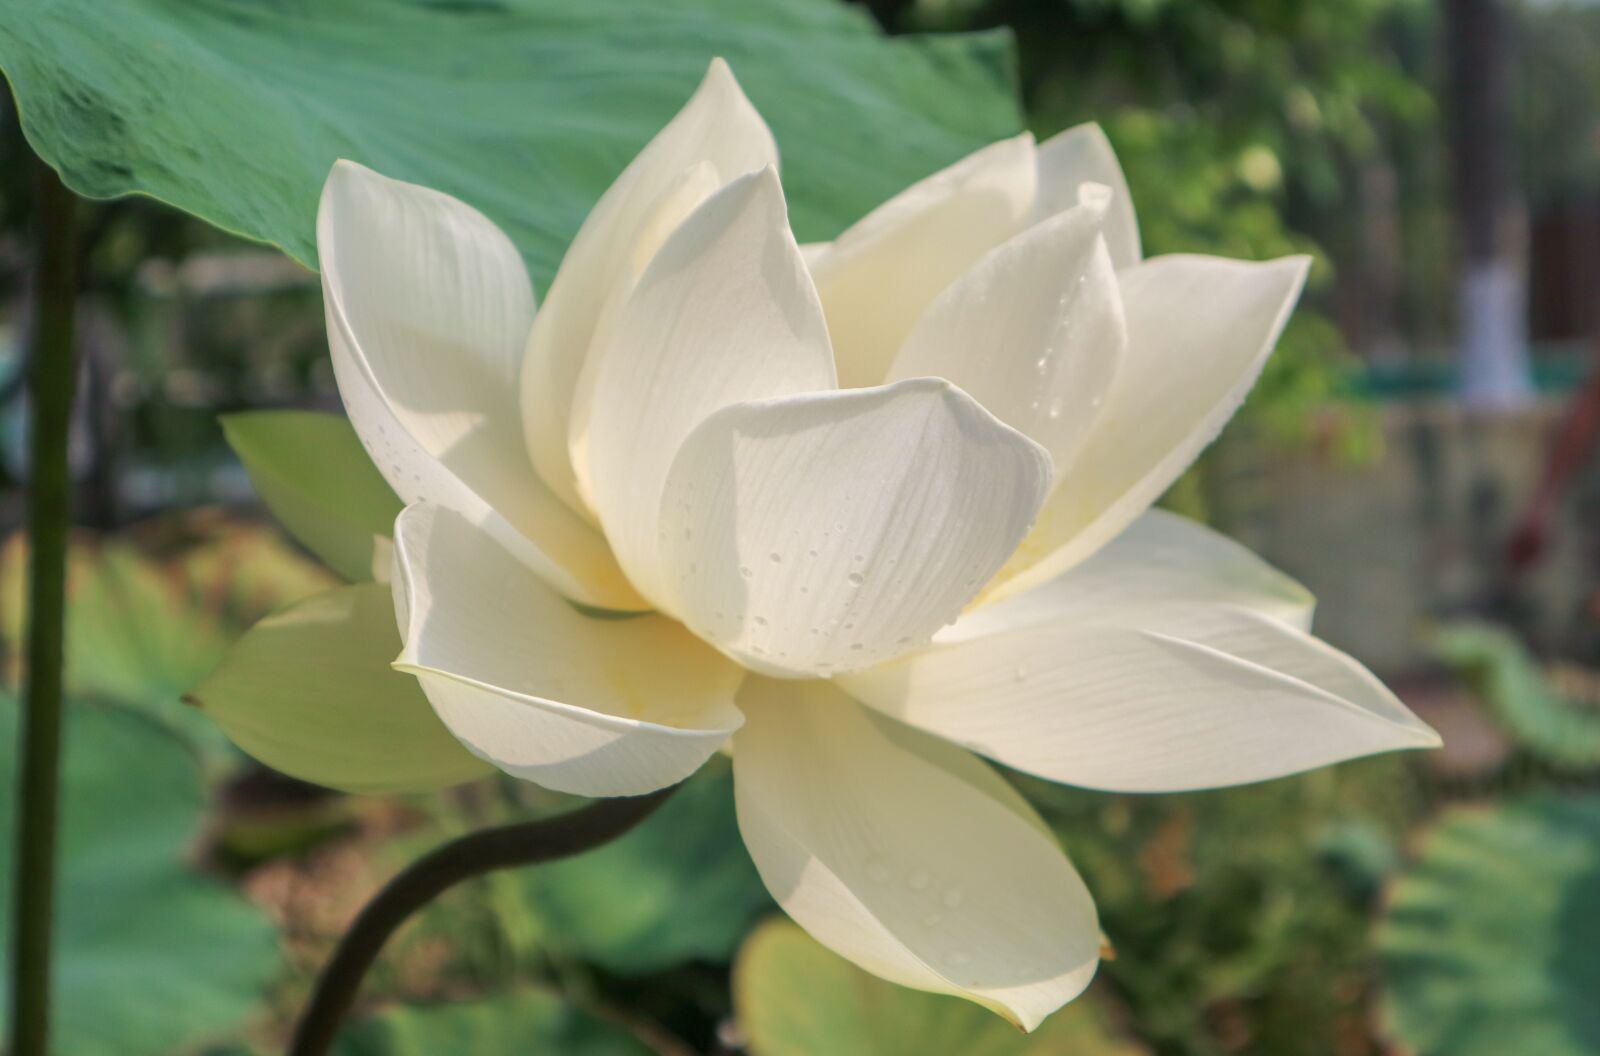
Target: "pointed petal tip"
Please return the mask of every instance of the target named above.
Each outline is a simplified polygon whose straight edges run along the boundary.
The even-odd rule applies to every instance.
[[[340,157],[334,161],[324,182],[319,201],[318,224],[319,237],[322,233],[323,219],[335,195],[342,189],[361,181],[383,181],[391,179],[371,168],[352,159]]]
[[[1415,743],[1412,747],[1418,750],[1434,750],[1443,747],[1443,738],[1433,727],[1419,718],[1415,718],[1416,725],[1413,729]]]
[[[1083,996],[1092,982],[1104,957],[1097,954],[1094,960],[1074,972],[1063,988],[1048,999],[1049,1003],[1008,1002],[971,992],[963,992],[959,995],[978,1004],[999,1016],[1025,1035],[1031,1034],[1040,1028],[1048,1018]]]
[[[1293,254],[1261,262],[1264,267],[1287,272],[1290,291],[1286,300],[1291,312],[1303,292],[1316,258],[1310,254]]]
[[[691,104],[704,98],[727,96],[754,111],[754,107],[728,62],[721,55],[711,58],[704,75],[691,100]]]

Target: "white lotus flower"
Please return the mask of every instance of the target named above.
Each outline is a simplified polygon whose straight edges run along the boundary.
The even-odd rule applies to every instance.
[[[679,781],[731,744],[740,830],[774,898],[819,940],[871,971],[908,986],[970,997],[1029,1029],[1088,985],[1101,944],[1091,896],[1040,819],[979,755],[1041,777],[1095,789],[1154,792],[1255,782],[1374,752],[1435,745],[1438,738],[1358,663],[1307,634],[1313,600],[1298,585],[1211,530],[1149,507],[1220,430],[1257,376],[1303,284],[1305,258],[1249,263],[1188,254],[1143,260],[1125,181],[1101,131],[1081,125],[1039,146],[1026,134],[984,149],[901,193],[826,246],[798,247],[790,231],[769,131],[720,61],[682,112],[640,153],[587,217],[539,311],[517,249],[485,216],[451,198],[341,161],[327,181],[317,227],[334,368],[352,425],[406,508],[394,526],[394,599],[404,644],[394,668],[415,676],[442,722],[481,761],[553,789],[590,796],[639,795]]]

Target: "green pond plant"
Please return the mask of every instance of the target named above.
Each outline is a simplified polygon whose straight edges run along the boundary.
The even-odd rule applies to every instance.
[[[244,747],[285,772],[329,786],[365,790],[439,787],[491,769],[600,802],[565,817],[467,835],[400,875],[358,921],[315,996],[295,1051],[319,1052],[387,932],[450,882],[492,868],[572,854],[626,831],[718,751],[731,751],[739,831],[772,897],[820,943],[895,984],[968,998],[1029,1031],[1089,984],[1102,944],[1091,895],[1035,811],[983,759],[1077,787],[1168,792],[1260,781],[1372,753],[1436,745],[1437,736],[1357,662],[1311,636],[1308,592],[1227,538],[1151,506],[1236,411],[1271,351],[1306,275],[1303,257],[1258,264],[1189,254],[1142,259],[1133,207],[1117,162],[1099,128],[1081,125],[1039,145],[1026,134],[985,147],[890,198],[829,243],[801,246],[791,232],[774,136],[720,59],[689,102],[610,186],[575,237],[540,306],[513,241],[464,201],[343,160],[332,166],[318,212],[317,241],[335,377],[368,467],[351,459],[352,435],[329,425],[328,457],[309,457],[298,431],[260,417],[233,419],[228,431],[290,530],[357,581],[267,619],[192,695]]]

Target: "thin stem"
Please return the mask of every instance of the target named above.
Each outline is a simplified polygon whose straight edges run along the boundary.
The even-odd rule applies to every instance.
[[[68,454],[69,427],[77,372],[73,328],[77,276],[74,237],[75,199],[46,164],[36,160],[37,269],[34,281],[33,346],[30,379],[32,420],[29,519],[30,561],[27,648],[16,837],[10,1052],[15,1056],[45,1056],[49,1026],[55,849],[61,730],[66,545],[70,497]]]
[[[646,819],[668,799],[677,785],[645,796],[599,800],[581,809],[552,818],[497,827],[472,833],[440,846],[399,873],[364,908],[340,942],[318,980],[288,1050],[290,1056],[323,1056],[329,1051],[340,1022],[352,1004],[363,979],[389,936],[412,914],[456,883],[504,868],[536,864],[578,855],[618,838]]]

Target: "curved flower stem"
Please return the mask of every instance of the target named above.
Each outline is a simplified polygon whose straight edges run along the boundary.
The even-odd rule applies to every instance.
[[[400,872],[366,905],[343,938],[319,978],[289,1046],[289,1056],[324,1056],[329,1050],[340,1022],[352,1004],[362,980],[387,939],[409,916],[455,884],[502,868],[536,864],[579,855],[624,835],[658,809],[679,786],[672,786],[645,796],[599,800],[586,807],[557,817],[497,827],[468,834],[442,845]]]
[[[37,240],[30,381],[32,421],[29,490],[29,612],[17,803],[10,1045],[12,1056],[44,1056],[48,1045],[56,828],[61,740],[66,538],[68,530],[71,483],[68,460],[69,428],[77,371],[73,330],[76,293],[75,197],[44,162],[37,160],[34,205]]]

